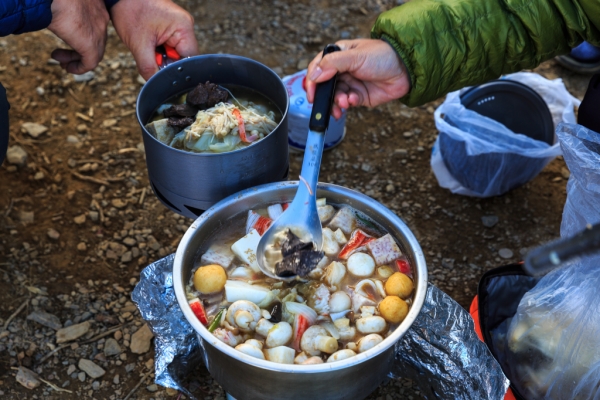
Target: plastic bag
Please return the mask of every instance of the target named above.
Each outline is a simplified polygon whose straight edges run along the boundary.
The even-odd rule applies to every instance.
[[[550,273],[541,279],[537,285],[522,298],[516,314],[510,323],[506,337],[503,357],[508,363],[501,361],[502,366],[508,364],[513,383],[524,396],[533,399],[600,399],[600,255],[595,255],[580,259]],[[566,163],[571,172],[567,188],[568,195],[563,214],[561,237],[572,236],[585,228],[586,224],[600,222],[600,134],[575,124],[560,124],[557,131]]]
[[[498,122],[467,109],[461,104],[460,97],[461,91],[449,93],[444,103],[436,110],[434,115],[436,126],[440,133],[433,147],[431,165],[440,186],[450,190],[454,193],[477,197],[488,197],[500,195],[531,180],[555,157],[561,153],[558,142],[551,146],[522,134],[516,134]],[[548,80],[534,73],[519,72],[502,78],[520,82],[535,90],[546,102],[550,110],[555,126],[561,122],[575,123],[574,105],[579,105],[580,101],[569,94],[561,79]],[[452,165],[446,164],[443,158],[452,159]]]

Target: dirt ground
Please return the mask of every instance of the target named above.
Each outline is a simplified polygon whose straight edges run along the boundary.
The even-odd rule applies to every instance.
[[[0,80],[7,89],[10,105],[10,146],[18,145],[28,154],[23,165],[4,163],[0,170],[0,387],[0,397],[8,399],[27,398],[61,399],[90,398],[179,398],[179,394],[152,384],[153,347],[134,354],[130,348],[143,323],[129,297],[143,267],[175,250],[191,220],[172,213],[156,199],[149,185],[140,131],[134,113],[136,96],[142,86],[132,58],[111,28],[106,55],[90,80],[80,81],[48,60],[51,51],[62,43],[47,31],[0,39]],[[374,109],[350,110],[347,121],[347,137],[341,145],[324,155],[320,180],[347,186],[377,199],[403,218],[414,232],[426,254],[431,281],[467,308],[475,293],[479,277],[489,269],[519,260],[528,248],[558,237],[568,171],[560,156],[529,183],[498,198],[481,199],[459,196],[439,187],[429,165],[432,145],[437,135],[432,115],[441,100],[411,110],[397,102]],[[225,1],[180,1],[196,18],[196,31],[202,53],[230,53],[251,57],[271,67],[282,76],[306,67],[308,60],[327,43],[341,38],[366,37],[377,14],[397,3],[383,0],[360,0],[350,4],[337,0],[306,0],[295,2]],[[55,341],[56,330],[33,321],[31,315],[40,310],[59,318],[61,327],[90,321],[88,333],[64,347]],[[582,98],[590,77],[572,74],[549,60],[535,71],[549,78],[561,77],[573,95]],[[201,399],[223,398],[224,393],[202,366],[190,381],[190,389]],[[368,399],[421,398],[409,383],[390,382],[376,390]],[[43,381],[34,389],[24,388],[15,378],[20,365],[36,372]],[[78,366],[81,358],[92,359],[107,372],[103,377],[89,378]],[[49,129],[35,138],[21,127],[26,122],[40,123]],[[292,154],[290,177],[297,177],[302,155]],[[120,351],[106,356],[109,337],[117,341]],[[484,216],[498,216],[496,225],[488,228],[481,222]],[[502,259],[498,250],[509,249],[513,256]]]

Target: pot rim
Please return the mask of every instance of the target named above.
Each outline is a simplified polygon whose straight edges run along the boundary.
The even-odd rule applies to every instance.
[[[165,147],[172,150],[186,155],[212,157],[227,155],[247,151],[258,143],[269,140],[273,136],[272,133],[279,129],[281,124],[286,120],[289,109],[290,100],[289,95],[281,78],[269,67],[255,60],[241,56],[229,54],[204,54],[185,58],[170,64],[153,75],[142,87],[138,95],[136,102],[136,116],[138,123],[142,129],[143,134]],[[145,125],[147,124],[142,122],[139,112],[139,106],[146,91],[149,83],[157,79],[160,74],[178,67],[190,61],[202,58],[214,58],[214,57],[235,59],[249,62],[257,64],[264,68],[268,72],[279,80],[285,93],[286,101],[285,110],[279,110],[282,114],[281,120],[273,130],[264,138],[250,145],[240,149],[232,151],[220,153],[197,153],[174,148],[161,142],[146,130]],[[264,96],[274,103],[274,101],[261,93]]]
[[[182,238],[176,252],[173,269],[173,284],[178,303],[185,317],[202,339],[225,354],[250,365],[267,370],[285,373],[305,374],[320,373],[347,368],[361,363],[389,349],[406,333],[420,312],[426,296],[427,286],[427,268],[424,254],[413,233],[403,221],[384,205],[361,193],[341,186],[327,183],[319,183],[317,188],[341,194],[351,194],[353,198],[364,204],[368,204],[371,209],[401,229],[414,254],[415,269],[419,278],[415,285],[415,294],[412,305],[404,321],[396,328],[394,332],[380,343],[367,351],[337,362],[309,365],[281,364],[249,356],[218,340],[196,317],[189,306],[185,292],[185,283],[182,278],[183,274],[183,260],[186,246],[204,222],[211,217],[213,213],[221,209],[226,208],[247,196],[251,196],[260,190],[276,188],[298,187],[298,181],[289,181],[266,184],[247,189],[230,196],[214,205],[194,221]]]

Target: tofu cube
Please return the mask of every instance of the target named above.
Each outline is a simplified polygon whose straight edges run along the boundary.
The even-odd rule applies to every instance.
[[[261,236],[255,228],[252,231],[234,243],[231,247],[232,251],[238,259],[244,263],[248,264],[255,272],[259,272],[260,270],[257,259],[256,252]]]
[[[354,230],[356,226],[356,219],[354,214],[352,210],[348,207],[342,207],[336,214],[333,218],[329,224],[329,227],[333,229],[341,229],[345,234],[350,235]]]
[[[226,269],[230,266],[235,256],[231,250],[228,246],[220,244],[213,244],[201,257],[201,265],[217,264],[221,266]]]
[[[160,119],[162,120],[155,121],[146,125],[146,129],[157,139],[161,142],[168,145],[170,144],[176,132],[174,128],[168,125],[168,119]]]
[[[402,252],[390,234],[387,234],[382,237],[372,241],[366,244],[366,246],[375,260],[376,265],[382,265],[387,264],[397,259],[402,256]]]

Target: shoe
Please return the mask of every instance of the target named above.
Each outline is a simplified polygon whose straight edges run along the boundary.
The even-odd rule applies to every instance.
[[[588,74],[600,72],[600,47],[594,46],[587,42],[583,42],[582,44],[572,49],[570,54],[556,57],[555,59],[561,66],[578,73]]]

